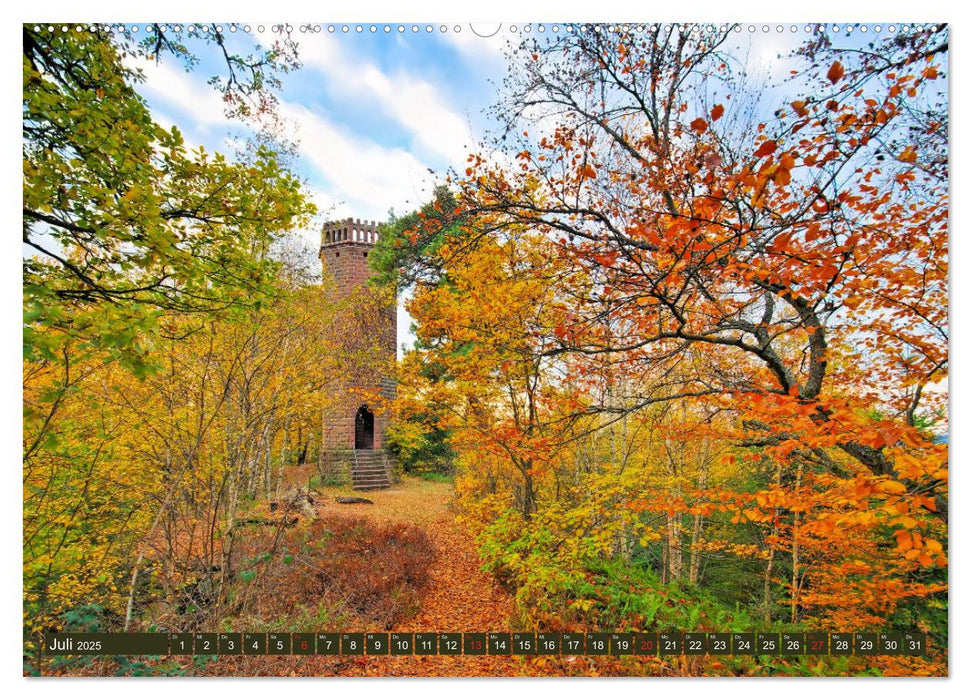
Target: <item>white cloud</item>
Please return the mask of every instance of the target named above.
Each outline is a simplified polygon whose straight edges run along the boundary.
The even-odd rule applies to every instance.
[[[147,79],[138,90],[152,102],[158,102],[169,107],[174,107],[188,116],[194,121],[193,126],[204,127],[216,125],[229,126],[229,122],[225,117],[224,104],[218,92],[208,85],[193,79],[193,75],[173,66],[170,62],[157,62],[142,58],[129,58],[126,62],[129,67],[141,69]]]
[[[347,131],[301,105],[282,101],[280,108],[282,116],[296,126],[301,155],[314,170],[327,181],[328,187],[323,193],[331,198],[331,202],[317,201],[319,207],[337,206],[333,214],[383,219],[391,206],[401,211],[413,208],[430,197],[435,180],[426,166],[409,152],[399,148],[389,149]]]
[[[305,68],[322,74],[327,82],[337,93],[374,106],[405,129],[411,136],[415,150],[451,164],[460,163],[474,142],[467,118],[450,106],[440,89],[426,80],[400,69],[388,74],[360,57],[342,51],[339,41],[327,36],[315,36],[300,43],[300,58]]]
[[[411,209],[430,196],[435,181],[426,165],[405,149],[384,147],[329,120],[292,101],[280,101],[280,112],[289,125],[295,128],[302,158],[308,167],[311,182],[326,181],[326,188],[313,187],[314,200],[321,211],[333,210],[333,216],[352,216],[384,219],[390,206],[400,211]],[[226,118],[220,96],[196,74],[190,74],[170,65],[140,59],[131,61],[130,65],[141,69],[147,78],[140,90],[151,102],[155,118],[164,126],[180,122],[198,130],[209,131],[214,127],[225,129],[243,126]],[[431,119],[445,137],[450,149],[454,149],[464,127],[437,101],[430,85],[412,80],[409,94],[403,97],[400,119],[419,130],[417,116],[423,100],[432,106]],[[388,92],[396,87],[376,69],[369,67],[366,84],[369,88]],[[181,112],[189,122],[170,120],[159,108]],[[335,59],[342,67],[342,80],[352,80],[355,72],[340,59]],[[236,139],[224,133],[218,141],[232,153]],[[420,131],[422,139],[431,139],[431,130]],[[325,47],[314,60],[326,60]],[[321,41],[319,46],[326,47],[333,43]]]

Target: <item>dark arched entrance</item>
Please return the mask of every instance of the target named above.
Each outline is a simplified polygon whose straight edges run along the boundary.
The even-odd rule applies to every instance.
[[[357,411],[355,419],[355,449],[374,449],[374,414],[366,405],[362,405]]]

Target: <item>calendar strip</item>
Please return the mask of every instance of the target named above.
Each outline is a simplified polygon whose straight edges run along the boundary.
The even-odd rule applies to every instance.
[[[45,650],[48,655],[115,656],[224,655],[335,655],[358,656],[471,655],[532,656],[536,655],[589,656],[719,656],[723,655],[822,656],[926,655],[927,635],[920,632],[864,632],[842,633],[810,632],[663,632],[440,632],[214,633],[52,633],[45,635]]]

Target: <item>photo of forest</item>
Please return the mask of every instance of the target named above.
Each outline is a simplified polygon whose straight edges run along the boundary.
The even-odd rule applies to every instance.
[[[471,25],[24,24],[23,29],[23,674],[34,676],[948,676],[949,37],[947,24],[727,25],[646,24]],[[422,653],[420,632],[537,634],[664,633],[811,635],[822,633],[920,634],[924,653],[623,653],[468,653]],[[84,656],[45,652],[44,635],[61,632],[208,635],[270,640],[260,653],[188,653]],[[412,653],[325,654],[273,651],[275,636],[377,632],[416,645]]]

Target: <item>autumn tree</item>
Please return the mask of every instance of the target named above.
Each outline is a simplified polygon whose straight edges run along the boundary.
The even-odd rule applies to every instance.
[[[756,451],[768,471],[757,493],[709,494],[711,502],[735,503],[735,524],[751,523],[759,541],[753,553],[763,561],[768,611],[778,590],[790,600],[790,619],[798,620],[801,604],[817,616],[833,599],[801,597],[807,584],[850,586],[861,592],[851,605],[869,623],[908,597],[934,595],[941,583],[923,584],[926,573],[945,564],[942,544],[947,512],[947,455],[928,429],[938,413],[947,366],[947,212],[945,128],[946,27],[922,27],[860,49],[839,50],[814,37],[797,53],[785,103],[766,105],[746,96],[746,84],[729,59],[733,31],[664,24],[645,28],[580,27],[553,38],[526,41],[516,54],[496,115],[506,124],[497,143],[508,157],[474,155],[457,179],[460,206],[451,221],[465,221],[453,251],[466,258],[525,231],[541,236],[564,284],[549,291],[563,322],[520,329],[540,361],[551,359],[570,372],[563,380],[596,377],[626,392],[590,392],[577,414],[635,415],[654,405],[705,399],[728,408],[736,421],[720,424],[738,449]],[[885,576],[895,582],[878,592],[866,584]],[[846,563],[860,551],[867,551],[863,566]],[[456,267],[457,258],[439,254],[439,262]]]
[[[258,303],[274,268],[265,253],[275,236],[300,224],[311,210],[300,193],[300,183],[267,147],[257,148],[247,162],[235,162],[222,155],[188,149],[180,130],[160,127],[136,90],[142,77],[126,60],[132,57],[196,60],[174,31],[157,27],[140,43],[129,33],[115,34],[103,25],[93,29],[62,25],[54,28],[23,26],[24,111],[24,284],[27,358],[56,359],[68,338],[121,353],[136,365],[145,339],[138,332],[155,329],[163,313],[196,313]],[[270,108],[268,88],[275,71],[287,68],[295,60],[284,52],[265,52],[253,59],[230,54],[217,30],[199,26],[191,36],[202,36],[225,51],[228,77],[215,82],[222,87],[229,116],[256,116]]]
[[[45,628],[86,601],[101,608],[111,626],[129,625],[148,561],[175,605],[177,588],[219,557],[223,528],[243,499],[268,492],[303,436],[319,432],[322,388],[334,367],[321,360],[330,310],[298,290],[276,255],[282,234],[304,224],[313,210],[264,126],[272,123],[278,72],[297,65],[291,46],[284,38],[274,49],[247,56],[234,54],[217,28],[199,25],[182,33],[155,24],[142,41],[130,32],[84,26],[23,27],[24,287],[24,540],[25,630]],[[193,50],[214,50],[223,57],[226,74],[210,82],[223,96],[228,116],[248,120],[257,135],[253,148],[235,158],[187,146],[179,129],[159,126],[137,89],[143,77],[131,65],[132,58],[197,62]]]

